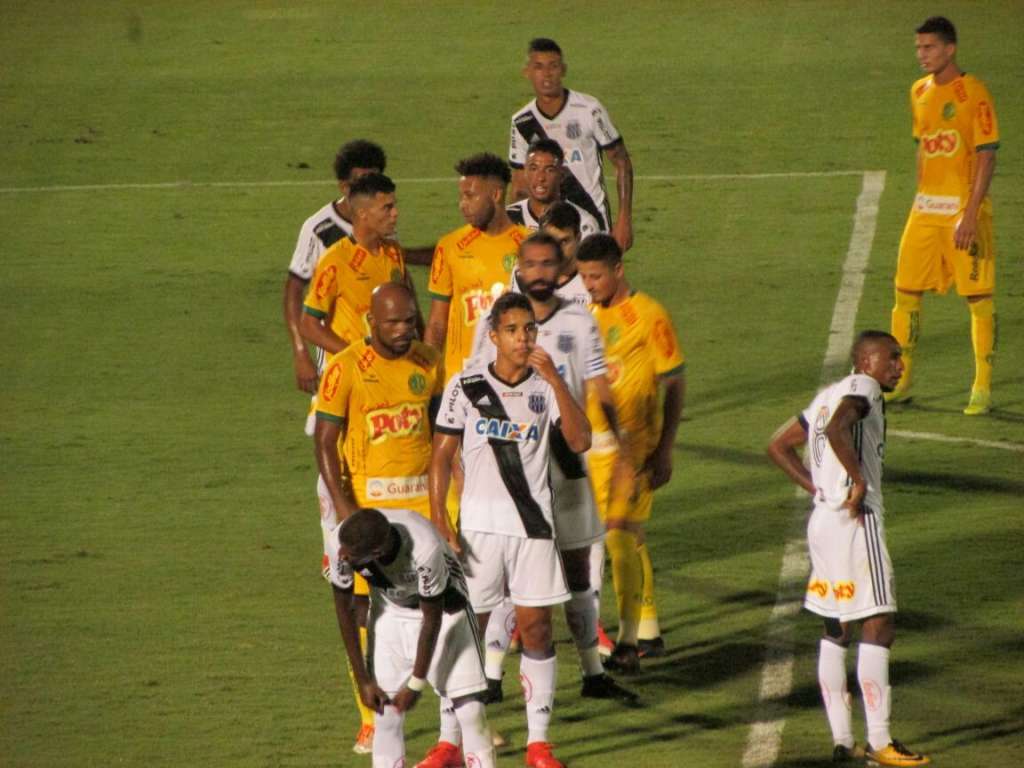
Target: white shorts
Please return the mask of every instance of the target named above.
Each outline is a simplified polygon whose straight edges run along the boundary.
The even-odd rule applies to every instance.
[[[578,479],[564,479],[553,462],[551,472],[553,517],[558,550],[565,551],[587,547],[603,539],[605,535],[605,529],[598,515],[590,479],[586,477]]]
[[[817,504],[809,520],[807,534],[812,570],[805,597],[804,607],[821,616],[847,622],[896,611],[893,568],[885,541],[882,509],[853,519],[845,508],[840,510]]]
[[[485,690],[487,686],[485,679],[481,646],[478,640],[477,620],[467,608],[451,614],[443,614],[441,628],[426,678],[438,695],[456,698]],[[381,601],[374,599],[374,608],[370,624],[370,656],[373,675],[381,689],[390,696],[396,695],[412,674],[422,622],[422,614],[401,613],[378,605]]]
[[[477,613],[487,613],[499,606],[508,594],[514,604],[529,607],[549,606],[568,601],[570,597],[561,559],[554,540],[525,538],[465,530],[462,534],[463,544],[463,564],[473,609]]]

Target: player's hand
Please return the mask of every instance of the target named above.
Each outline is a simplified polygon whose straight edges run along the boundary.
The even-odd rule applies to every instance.
[[[644,471],[648,472],[650,477],[650,489],[653,491],[667,484],[671,478],[672,472],[672,458],[670,450],[657,450],[649,456],[644,466]]]
[[[302,349],[301,353],[297,351],[293,356],[297,388],[312,395],[317,392],[318,378],[316,369],[306,351]]]
[[[558,371],[550,355],[541,346],[535,345],[527,360],[528,364],[546,381],[550,384],[554,385],[560,378]]]
[[[851,517],[859,517],[863,512],[862,503],[866,493],[866,485],[862,479],[861,481],[854,482],[851,488],[847,499],[841,506],[849,511]]]
[[[975,236],[977,232],[977,226],[978,212],[967,208],[955,228],[954,235],[954,244],[957,249],[966,251],[969,250],[974,241]]]
[[[406,712],[412,709],[416,704],[420,697],[420,692],[411,689],[407,687],[403,687],[395,696],[391,703],[399,712]]]
[[[624,253],[631,248],[633,241],[632,221],[627,217],[619,216],[615,222],[612,229],[612,235]]]
[[[384,691],[380,689],[376,682],[372,680],[359,685],[359,691],[360,697],[364,705],[381,715],[385,706],[392,703]]]

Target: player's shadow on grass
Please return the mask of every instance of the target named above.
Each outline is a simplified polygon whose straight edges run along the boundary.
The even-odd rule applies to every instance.
[[[764,656],[764,647],[761,643],[730,641],[722,642],[702,641],[689,646],[677,647],[669,650],[665,657],[645,663],[642,674],[636,680],[645,686],[656,685],[687,690],[710,687],[746,673],[762,664]]]
[[[923,741],[930,742],[939,741],[945,750],[952,747],[969,746],[978,743],[1003,739],[1018,740],[1024,729],[1024,708],[1018,706],[1003,717],[962,723],[952,727],[925,732],[921,737]]]
[[[676,446],[676,451],[686,454],[693,454],[703,459],[741,466],[753,466],[761,468],[769,466],[767,457],[764,451],[751,451],[706,444],[687,443]]]
[[[953,474],[915,470],[886,469],[886,481],[893,484],[930,489],[941,488],[955,492],[988,493],[1001,493],[1019,497],[1024,496],[1024,481],[959,473]]]

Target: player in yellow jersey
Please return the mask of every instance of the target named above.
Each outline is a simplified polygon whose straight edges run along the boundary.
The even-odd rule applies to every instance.
[[[336,538],[337,525],[361,507],[414,509],[429,518],[426,478],[431,453],[430,404],[441,392],[437,351],[416,340],[419,315],[413,294],[404,283],[390,282],[378,286],[372,295],[368,320],[370,340],[356,340],[328,359],[318,392],[314,446],[319,469],[318,490],[325,547]],[[363,754],[372,748],[373,715],[355,693],[363,722],[355,750]],[[365,648],[365,635],[368,588],[360,578],[356,586],[356,607]]]
[[[963,72],[956,63],[957,37],[954,25],[944,17],[931,17],[916,29],[917,60],[927,75],[914,83],[910,92],[914,139],[917,143],[917,192],[900,244],[895,281],[895,305],[892,312],[892,333],[902,346],[905,371],[897,388],[885,398],[894,402],[909,399],[914,352],[919,337],[922,295],[926,290],[944,294],[954,282],[958,293],[966,298],[971,317],[971,333],[975,362],[975,375],[965,415],[978,415],[990,411],[992,366],[995,351],[996,323],[993,296],[995,277],[995,251],[992,229],[992,209],[988,193],[995,166],[995,151],[999,145],[999,130],[991,94],[980,80]]]
[[[629,672],[639,668],[639,652],[654,656],[664,652],[654,599],[653,571],[644,538],[644,525],[651,513],[653,492],[672,478],[672,453],[685,395],[685,362],[669,315],[659,303],[644,293],[633,291],[625,277],[621,250],[614,237],[598,233],[583,240],[576,253],[578,270],[594,302],[591,308],[604,340],[609,380],[630,467],[617,462],[618,444],[596,399],[590,398],[587,412],[593,426],[593,446],[588,456],[597,504],[607,527],[606,547],[610,556],[619,613],[619,635],[608,666]]]

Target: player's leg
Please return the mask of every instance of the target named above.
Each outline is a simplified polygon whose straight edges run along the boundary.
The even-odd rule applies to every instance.
[[[636,672],[639,665],[631,660],[636,655],[642,603],[643,577],[643,564],[639,552],[640,541],[636,529],[621,517],[609,519],[605,542],[611,562],[613,587],[616,595],[619,623],[615,649],[610,659],[622,658],[622,662],[616,661],[611,664],[625,672]]]
[[[641,561],[643,576],[643,585],[641,595],[641,610],[638,628],[638,650],[641,657],[655,657],[664,655],[665,651],[664,642],[661,636],[656,603],[654,573],[649,550],[642,531],[638,551]]]
[[[895,402],[907,399],[912,380],[912,370],[921,327],[920,322],[923,293],[900,290],[898,287],[894,292],[895,298],[891,321],[891,332],[901,346],[903,355],[904,371],[895,389],[890,393],[886,393],[886,401]]]
[[[503,700],[502,682],[504,661],[516,626],[514,605],[508,597],[492,611],[486,626],[485,641],[485,672],[488,684],[487,703],[497,703]]]
[[[846,659],[851,636],[848,625],[842,623],[836,618],[824,618],[824,634],[819,643],[818,678],[822,698],[833,739],[834,749],[834,761],[854,757],[855,743],[852,730],[852,698],[848,691]]]
[[[977,236],[968,251],[954,251],[955,278],[958,292],[966,297],[971,319],[971,338],[975,364],[975,371],[969,403],[963,412],[967,415],[978,415],[988,412],[991,407],[991,386],[993,363],[996,350],[997,326],[993,295],[995,283],[995,255],[991,215],[983,213],[979,215]]]
[[[385,609],[374,612],[370,619],[373,637],[372,674],[378,685],[389,697],[393,697],[401,689],[412,672],[421,621],[394,615]],[[375,730],[372,740],[373,768],[388,768],[404,764],[405,752],[404,729],[404,713],[400,713],[392,706],[385,706],[382,713],[375,715]]]
[[[908,220],[901,238],[895,280],[895,302],[892,311],[891,332],[900,344],[903,351],[904,372],[894,391],[886,394],[886,401],[893,402],[908,399],[917,344],[921,329],[921,308],[923,292],[930,290],[945,291],[948,287],[948,278],[942,270],[943,237],[948,228],[922,226],[911,216]]]

